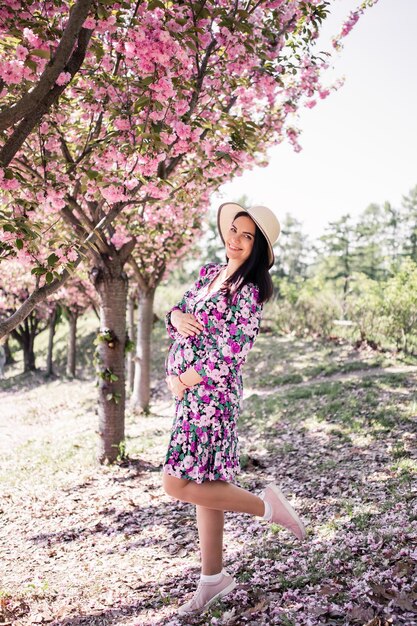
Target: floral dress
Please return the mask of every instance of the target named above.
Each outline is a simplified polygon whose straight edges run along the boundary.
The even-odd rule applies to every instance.
[[[166,374],[179,375],[192,365],[202,378],[200,383],[185,391],[183,399],[176,401],[174,422],[163,471],[173,476],[201,483],[207,480],[218,480],[233,481],[240,468],[237,427],[243,388],[240,370],[258,334],[263,307],[258,302],[258,291],[254,283],[247,284],[239,290],[231,302],[221,290],[208,293],[208,287],[226,265],[209,264],[201,268],[199,278],[191,289],[185,293],[181,301],[169,311],[166,317],[167,330],[172,340],[166,361]],[[182,337],[171,324],[170,315],[174,309],[193,314],[204,327],[200,334],[193,337]]]

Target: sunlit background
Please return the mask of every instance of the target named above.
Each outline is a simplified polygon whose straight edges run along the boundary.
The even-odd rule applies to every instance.
[[[280,217],[287,212],[302,222],[304,231],[314,238],[322,234],[328,221],[349,213],[354,217],[370,204],[388,201],[395,205],[417,184],[417,84],[415,62],[417,55],[417,39],[415,35],[417,20],[417,2],[413,0],[379,0],[378,4],[364,14],[346,39],[344,49],[334,57],[334,69],[325,80],[330,84],[334,78],[346,77],[344,86],[312,109],[304,109],[300,118],[302,152],[296,154],[288,144],[277,145],[270,153],[270,165],[266,168],[256,168],[222,187],[221,192],[212,198],[213,208],[226,199],[236,199],[245,194],[252,203],[269,205]],[[344,20],[358,3],[354,0],[340,0],[332,5],[318,44],[318,49],[331,50],[331,38],[338,33]]]

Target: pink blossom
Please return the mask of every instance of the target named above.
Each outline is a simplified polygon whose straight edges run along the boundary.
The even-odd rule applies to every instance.
[[[57,190],[50,188],[36,194],[37,202],[38,200],[40,206],[45,209],[46,213],[53,213],[57,212],[63,208],[66,203],[64,197],[64,190]]]
[[[92,30],[95,29],[96,25],[96,21],[93,18],[89,17],[84,21],[83,26],[84,28]]]
[[[116,249],[120,249],[125,243],[131,239],[131,238],[128,233],[125,233],[118,230],[116,230],[116,231],[112,236],[110,240],[113,245],[114,245]]]
[[[23,64],[19,61],[6,61],[1,63],[0,64],[0,76],[7,85],[19,84],[23,78],[24,68]]]
[[[39,48],[41,47],[43,43],[41,39],[41,38],[34,34],[32,30],[28,28],[24,28],[23,31],[23,35],[25,39],[29,42],[29,44],[35,48]]]
[[[126,118],[117,118],[114,122],[114,126],[119,130],[129,130],[131,127],[130,121]]]
[[[160,133],[160,137],[163,142],[167,145],[169,145],[173,143],[176,139],[176,135],[172,133],[169,133],[164,131]]]
[[[180,116],[181,116],[189,110],[189,104],[187,100],[180,100],[176,102],[174,106],[176,114]]]
[[[101,194],[105,200],[106,200],[110,203],[113,203],[125,201],[127,198],[122,188],[118,186],[114,185],[109,185],[109,186],[101,188]]]
[[[231,349],[233,354],[237,354],[241,351],[240,344],[237,342],[232,342],[231,345]]]
[[[60,86],[62,86],[68,83],[71,79],[71,74],[68,72],[61,72],[56,81],[56,85],[57,84]]]
[[[78,255],[75,249],[73,248],[69,250],[66,255],[68,260],[72,262],[74,262],[77,260],[78,256]]]
[[[25,47],[21,45],[18,45],[16,48],[16,56],[18,60],[23,61],[25,60],[28,54],[28,49]]]
[[[2,182],[2,186],[3,190],[12,191],[16,190],[20,187],[20,183],[19,182],[16,178],[12,178],[8,179],[4,178]]]

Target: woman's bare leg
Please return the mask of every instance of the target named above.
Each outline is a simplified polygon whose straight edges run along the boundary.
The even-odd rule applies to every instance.
[[[164,474],[163,479],[164,488],[167,494],[179,500],[218,511],[226,511],[241,512],[259,516],[264,516],[265,506],[263,500],[259,497],[242,488],[227,482],[219,480],[215,481],[207,481],[200,484],[194,482]]]
[[[196,509],[198,530],[201,555],[201,561],[202,567],[200,572],[204,575],[214,575],[220,573],[223,567],[223,539],[224,517],[223,511],[206,508],[198,505]]]

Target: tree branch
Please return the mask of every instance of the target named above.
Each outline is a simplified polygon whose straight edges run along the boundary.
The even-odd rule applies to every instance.
[[[59,279],[55,279],[51,283],[35,289],[22,304],[19,309],[8,318],[0,323],[0,338],[8,334],[18,326],[33,310],[39,303],[47,299],[47,297],[62,287],[72,274],[72,270],[78,266],[89,252],[91,253],[91,245],[95,243],[101,236],[101,232],[118,214],[123,208],[123,204],[119,203],[109,214],[99,222],[83,243],[77,258],[72,265],[71,271],[65,269]]]
[[[6,110],[0,113],[0,131],[8,128],[23,118],[33,113],[36,109],[42,105],[43,101],[55,84],[58,77],[67,65],[83,24],[89,12],[94,0],[77,0],[71,12],[65,29],[53,59],[46,67],[35,88],[24,95],[17,103]]]
[[[133,251],[135,247],[136,243],[136,238],[133,238],[124,244],[120,250],[119,249],[118,255],[120,259],[122,265],[124,265]]]
[[[148,292],[148,286],[145,281],[140,270],[138,265],[136,261],[132,256],[128,261],[130,266],[132,267],[134,274],[139,286],[139,289],[144,292]]]
[[[46,94],[42,101],[37,104],[21,121],[0,152],[0,166],[5,167],[9,164],[35,126],[38,124],[43,116],[57,100],[65,89],[67,85],[56,85]],[[77,73],[83,63],[92,32],[92,30],[81,28],[78,39],[78,44],[71,57],[67,65],[64,69],[70,73],[72,78]]]

